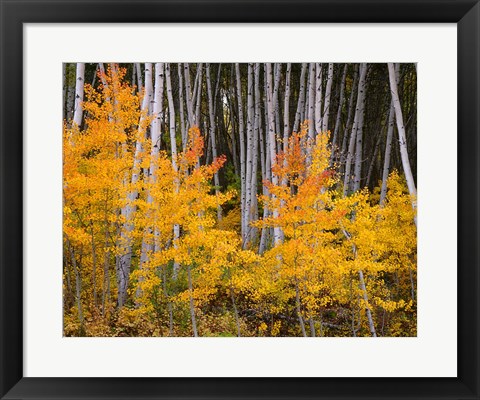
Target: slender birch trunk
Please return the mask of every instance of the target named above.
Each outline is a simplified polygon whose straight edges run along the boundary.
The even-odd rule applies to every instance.
[[[278,96],[280,84],[280,81],[282,65],[279,63],[274,63],[274,74],[275,78],[274,82],[273,101],[273,108],[275,117],[275,124],[276,142],[276,146],[277,152],[280,152],[282,148],[281,139],[280,115],[279,108],[279,103]]]
[[[331,92],[333,80],[333,76],[334,68],[333,63],[329,63],[328,68],[328,73],[326,89],[325,94],[325,99],[322,120],[322,132],[324,132],[328,131],[329,115],[330,114]]]
[[[184,66],[184,75],[185,81],[186,99],[187,110],[188,124],[188,128],[192,127],[194,123],[194,117],[193,104],[191,86],[190,74],[190,70],[189,63],[185,63]]]
[[[393,63],[388,63],[389,77],[392,99],[395,111],[395,117],[397,124],[397,129],[399,137],[399,144],[402,164],[410,195],[412,199],[412,206],[415,211],[416,209],[416,188],[410,164],[407,146],[407,142],[405,129],[400,101],[398,93],[398,88],[396,80],[395,67]],[[416,215],[414,219],[416,226]]]
[[[343,172],[345,172],[346,164],[345,166],[347,155],[347,142],[349,138],[348,133],[351,129],[350,128],[354,107],[355,96],[358,90],[358,80],[359,76],[358,71],[358,66],[356,66],[355,70],[353,83],[350,95],[348,110],[347,121],[345,125],[345,131],[343,136],[341,149],[340,154],[340,162]]]
[[[188,138],[187,135],[185,123],[184,108],[183,83],[182,66],[180,62],[178,65],[179,94],[179,110],[181,130],[182,144],[182,148],[184,152],[186,150]]]
[[[359,270],[360,289],[362,290],[363,298],[365,303],[367,318],[369,326],[369,329],[372,337],[377,337],[376,331],[371,311],[369,304],[369,301],[365,283],[364,279],[363,272],[362,270]]]
[[[290,114],[289,108],[290,104],[290,96],[291,74],[291,63],[287,63],[285,83],[284,109],[283,134],[283,152],[286,153],[288,146],[288,141],[290,129],[290,124],[289,120]]]
[[[272,167],[274,166],[276,159],[276,146],[274,114],[274,106],[272,86],[272,72],[271,63],[266,63],[265,68],[267,79],[267,103],[268,123],[269,153]],[[274,229],[274,245],[276,246],[280,244],[282,235],[280,227],[276,226],[275,225]],[[278,179],[277,174],[273,172],[273,168],[272,169],[272,182],[274,186],[278,185]],[[273,211],[273,215],[274,219],[277,219],[279,215],[278,208],[274,206]],[[272,194],[271,196],[273,200],[275,200],[275,196]]]
[[[177,195],[179,191],[179,183],[180,185],[178,174],[179,170],[177,162],[176,130],[175,121],[175,112],[171,80],[171,64],[167,63],[165,66],[165,72],[167,95],[169,114],[169,128],[171,147],[172,166],[175,174],[174,183],[174,190]],[[180,228],[179,224],[174,224],[173,231],[173,244],[175,248],[177,248],[180,235]],[[180,265],[176,260],[173,267],[173,280],[177,278]]]
[[[312,144],[315,136],[315,109],[316,105],[315,98],[315,84],[316,80],[315,73],[315,64],[310,63],[309,69],[308,100],[308,119],[309,123],[308,130],[308,138],[310,141]],[[307,154],[309,154],[311,150],[307,149]]]
[[[357,144],[357,151],[355,176],[354,191],[358,190],[360,186],[361,158],[361,148],[365,96],[365,82],[367,71],[367,64],[360,64],[360,77],[358,85],[357,102],[355,117],[352,130],[352,135],[350,139],[349,152],[347,159],[344,188],[344,196],[348,195],[348,189],[350,182],[349,178],[352,159],[353,159],[353,147]],[[359,276],[360,288],[362,292],[365,303],[365,307],[371,335],[376,338],[376,333],[372,313],[368,301],[368,295],[365,283],[364,276],[362,269],[359,269]],[[355,244],[352,244],[352,250],[354,258],[357,259],[357,249]],[[349,241],[352,237],[347,231],[343,230],[345,236]]]
[[[316,337],[315,327],[313,318],[309,318],[309,322],[310,330],[311,337]]]
[[[237,92],[238,113],[239,125],[240,149],[240,159],[241,181],[241,209],[242,221],[241,226],[242,238],[242,242],[245,242],[246,238],[247,228],[245,225],[246,201],[246,168],[245,145],[244,122],[243,112],[242,95],[241,78],[239,65],[237,62],[235,65],[236,74]]]
[[[97,308],[97,288],[96,275],[97,261],[96,252],[95,239],[94,232],[93,221],[90,221],[91,231],[91,238],[92,260],[92,279],[93,293],[94,307]]]
[[[67,91],[68,84],[67,77],[67,63],[63,63],[62,65],[63,77],[62,87],[63,95],[62,100],[63,98],[62,105],[62,114],[64,121],[67,117],[66,109]]]
[[[364,77],[362,84],[359,88],[361,95],[361,99],[360,104],[358,110],[358,115],[356,130],[356,145],[354,177],[354,181],[353,190],[355,192],[360,189],[361,181],[361,174],[363,158],[363,136],[364,114],[365,107],[366,89],[365,79],[367,72],[367,64],[363,64],[361,66]],[[361,76],[362,79],[362,73]]]
[[[67,122],[71,123],[73,117],[75,105],[75,79],[76,77],[74,71],[75,69],[74,64],[67,64],[66,70],[67,78],[67,90],[66,113]]]
[[[199,63],[197,67],[197,82],[196,91],[194,91],[196,94],[196,99],[194,117],[194,125],[198,126],[200,129],[201,119],[200,111],[201,101],[202,90],[203,74],[203,63]]]
[[[241,337],[241,333],[239,317],[238,312],[236,305],[234,292],[233,287],[234,286],[230,286],[230,295],[234,312],[235,319],[237,331],[237,337]]]
[[[135,201],[139,192],[136,187],[140,174],[141,155],[147,127],[145,121],[148,115],[148,111],[152,96],[152,63],[145,63],[145,89],[141,107],[141,115],[138,127],[134,158],[130,183],[130,188],[127,197],[127,202],[126,206],[122,208],[121,212],[125,222],[121,234],[120,254],[118,255],[117,264],[118,302],[119,309],[124,305],[127,298],[127,291],[128,287],[132,256],[132,239],[131,235],[134,228],[133,221],[133,216],[136,209]]]
[[[347,156],[345,169],[344,186],[344,197],[350,192],[351,174],[351,169],[353,161],[355,146],[357,138],[357,130],[359,125],[360,119],[360,115],[362,112],[362,121],[363,119],[363,109],[362,105],[363,101],[363,89],[365,84],[366,72],[366,67],[361,63],[360,70],[360,78],[358,84],[357,99],[355,116],[351,133]]]
[[[307,67],[307,63],[303,63],[300,76],[300,87],[295,118],[293,129],[294,132],[298,132],[301,121],[301,116],[303,111],[305,107],[305,78]]]
[[[196,321],[195,310],[193,294],[193,287],[191,273],[191,268],[192,267],[188,266],[187,271],[188,278],[189,298],[189,302],[191,319],[193,334],[194,337],[198,337],[197,325]]]
[[[161,134],[161,123],[163,119],[163,103],[164,81],[164,63],[155,63],[155,81],[153,101],[153,110],[152,108],[153,118],[151,124],[151,142],[150,157],[151,155],[150,165],[145,179],[150,187],[156,183],[156,176],[158,156],[160,148]],[[155,239],[149,238],[152,234],[152,227],[147,225],[142,242],[140,264],[141,269],[148,260],[149,256],[154,250],[154,245]],[[151,213],[150,208],[153,207],[153,200],[149,188],[147,188],[147,220],[151,220]],[[139,285],[136,292],[136,297],[140,299],[142,292]],[[153,231],[154,236],[158,236],[158,231]],[[142,282],[144,278],[140,277],[138,281]]]
[[[110,276],[109,272],[110,268],[110,247],[108,239],[109,239],[109,225],[107,211],[108,195],[108,191],[105,201],[104,224],[105,233],[104,234],[104,244],[105,248],[104,255],[103,276],[102,295],[102,316],[104,316],[106,311],[106,307],[107,301],[110,301]]]
[[[251,207],[252,195],[252,180],[254,137],[254,110],[254,82],[253,72],[254,66],[253,62],[248,64],[247,79],[247,124],[246,147],[245,196],[245,202],[244,225],[246,230],[244,244],[244,248],[248,245],[250,238]]]
[[[96,82],[97,74],[98,69],[99,71],[99,65],[97,62],[95,69],[95,70],[92,81],[91,86],[94,87]]]
[[[322,94],[323,88],[322,84],[323,79],[322,72],[322,63],[316,63],[315,66],[316,70],[315,81],[314,86],[315,84],[315,91],[314,120],[315,118],[314,125],[316,135],[322,131]],[[313,103],[312,98],[309,98],[309,104],[310,102],[309,108],[313,107]]]
[[[383,169],[382,178],[382,184],[380,198],[380,205],[384,205],[386,197],[387,189],[387,184],[390,168],[390,163],[392,142],[394,127],[394,112],[395,114],[394,106],[392,101],[390,106],[388,122],[386,142],[385,149]]]
[[[139,63],[135,63],[135,67],[137,72],[136,75],[137,75],[137,79],[138,91],[141,92],[142,92],[143,89],[142,80],[143,75],[141,69],[141,64]]]
[[[132,88],[132,92],[134,95],[136,91],[134,86],[136,86],[136,80],[137,82],[136,75],[136,68],[135,64],[132,64],[132,75],[131,82]]]
[[[80,333],[84,330],[84,320],[82,304],[81,298],[82,284],[79,267],[77,264],[75,251],[68,238],[67,237],[67,242],[70,254],[72,265],[74,270],[76,285],[76,296],[77,306],[78,318],[80,325]]]
[[[339,102],[338,106],[334,132],[332,140],[330,164],[332,166],[335,159],[335,154],[337,150],[337,144],[340,127],[341,121],[342,112],[344,101],[344,91],[345,87],[346,75],[348,67],[348,64],[345,65],[340,86]],[[353,93],[353,88],[352,91]]]
[[[217,158],[217,151],[215,126],[214,103],[215,99],[213,98],[211,86],[210,65],[208,62],[206,65],[206,75],[207,89],[209,109],[210,135],[212,150],[212,156],[214,160]],[[218,198],[220,185],[219,179],[218,172],[215,172],[214,177],[215,193]],[[222,219],[222,209],[220,205],[217,205],[217,219],[220,220]]]
[[[301,307],[299,291],[298,282],[296,282],[295,287],[295,300],[297,316],[298,317],[303,337],[307,337],[304,320],[301,311]]]
[[[253,144],[251,190],[251,212],[250,217],[252,222],[258,220],[258,201],[257,197],[258,187],[258,179],[257,179],[259,160],[259,139],[262,134],[261,129],[262,120],[260,106],[262,100],[260,94],[260,71],[261,67],[260,63],[256,63],[254,67],[254,93],[255,97],[254,104],[255,111],[254,118],[254,131]],[[251,227],[250,232],[250,242],[257,238],[258,230],[257,228]]]
[[[268,131],[269,133],[268,102],[266,94],[267,90],[267,77],[264,73],[264,89],[265,93],[264,100],[264,109],[265,131],[265,141],[263,138],[262,125],[260,125],[260,144],[262,151],[265,155],[265,163],[262,176],[264,182],[272,180],[271,171],[271,165],[269,147],[269,138]],[[263,254],[267,247],[267,243],[270,236],[270,227],[262,227],[259,246],[259,254]],[[263,219],[265,219],[271,215],[268,205],[264,203],[263,208]],[[263,183],[262,188],[262,194],[267,199],[270,195],[267,186]]]
[[[80,128],[82,122],[83,114],[83,108],[82,106],[84,94],[84,83],[85,67],[85,63],[77,63],[76,68],[76,79],[75,96],[74,109],[73,120],[73,124]]]
[[[359,277],[359,286],[362,292],[363,299],[365,303],[365,308],[370,332],[373,337],[377,336],[372,314],[369,303],[368,294],[365,283],[364,275],[362,269],[359,269],[358,273]],[[357,257],[357,249],[356,245],[352,242],[352,251],[354,259],[358,258]],[[351,241],[351,235],[347,231],[343,229],[343,233],[347,240]],[[355,337],[355,330],[352,331]]]

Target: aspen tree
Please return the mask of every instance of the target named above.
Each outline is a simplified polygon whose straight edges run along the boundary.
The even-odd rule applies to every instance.
[[[314,104],[315,102],[314,111],[314,121],[312,118],[312,129],[314,128],[316,135],[322,131],[322,95],[323,87],[322,64],[317,62],[315,65],[315,71],[316,71],[314,84],[315,90],[315,97]],[[313,107],[313,99],[309,98],[310,107]],[[314,137],[309,135],[310,139]]]
[[[241,230],[242,242],[246,241],[247,228],[245,225],[246,201],[246,168],[245,145],[244,123],[242,97],[242,88],[241,81],[240,68],[238,63],[235,64],[237,90],[237,94],[239,134],[240,139],[239,143],[240,147],[240,159],[241,181],[241,213],[242,217]]]
[[[364,70],[361,71],[361,80],[362,84],[359,88],[361,95],[361,100],[357,110],[358,115],[356,115],[356,132],[355,159],[354,180],[353,191],[355,192],[360,189],[361,180],[361,176],[363,157],[363,137],[364,117],[366,93],[366,84],[367,64],[362,64],[360,68]],[[362,82],[362,71],[364,78]]]
[[[394,127],[394,106],[392,100],[390,107],[388,121],[387,130],[387,134],[385,147],[384,162],[383,167],[382,182],[380,198],[380,204],[382,205],[384,204],[387,192],[387,182],[390,169],[390,162],[391,154],[392,142]]]
[[[316,123],[315,119],[316,117],[315,108],[317,105],[315,94],[316,94],[315,87],[316,83],[315,68],[315,64],[311,62],[309,66],[308,91],[308,119],[309,123],[308,130],[308,138],[312,144],[315,136],[315,129]],[[307,154],[309,153],[309,149],[307,149]],[[320,102],[321,95],[318,101]],[[319,110],[321,109],[319,106]]]
[[[254,141],[254,115],[255,111],[254,100],[254,81],[253,72],[254,66],[253,62],[248,64],[247,79],[247,125],[246,146],[245,195],[245,203],[244,224],[246,232],[245,235],[244,246],[247,246],[250,239],[250,234],[251,226],[250,226],[252,210],[252,177],[253,163]]]
[[[183,85],[182,64],[180,62],[178,65],[178,78],[179,86],[178,84],[179,96],[179,107],[180,123],[182,142],[182,150],[185,151],[187,144],[187,132],[185,124],[184,107],[184,98],[183,94],[184,90]]]
[[[343,189],[344,196],[348,194],[350,190],[351,180],[351,168],[355,151],[355,146],[357,142],[357,133],[361,121],[363,124],[363,114],[364,90],[366,74],[367,70],[365,65],[363,63],[360,67],[360,76],[358,84],[356,107],[355,115],[351,133],[346,161],[344,183],[344,191]],[[360,160],[361,162],[361,155]]]
[[[295,115],[295,119],[293,127],[293,132],[298,132],[301,121],[301,116],[304,112],[305,104],[305,78],[307,67],[307,63],[302,63],[300,78],[300,86],[298,98],[297,107]]]
[[[322,126],[321,130],[325,133],[328,129],[328,125],[329,121],[331,92],[333,81],[333,76],[334,68],[333,63],[329,63],[328,68],[328,73],[326,89],[325,94],[325,100],[322,119]]]
[[[75,96],[73,122],[76,126],[80,127],[82,122],[83,112],[82,106],[84,94],[84,83],[85,67],[85,63],[77,63],[76,68],[76,77]]]
[[[394,107],[398,133],[399,137],[399,142],[402,164],[409,192],[412,199],[412,206],[415,211],[416,208],[416,187],[410,165],[405,128],[403,118],[401,105],[398,93],[398,88],[396,80],[395,67],[393,63],[388,63],[389,78],[391,94]],[[415,225],[416,223],[416,216],[415,218]]]
[[[145,138],[149,104],[150,104],[152,93],[152,63],[145,63],[145,88],[141,108],[141,115],[138,127],[133,164],[126,204],[121,211],[122,216],[125,222],[121,234],[121,250],[117,258],[117,267],[118,305],[119,309],[124,305],[127,298],[127,292],[130,274],[132,257],[132,233],[134,225],[132,220],[136,209],[135,201],[138,195],[137,182],[139,181],[140,173],[141,155]]]
[[[276,186],[278,183],[278,179],[277,175],[273,171],[273,167],[276,162],[276,143],[274,127],[274,107],[272,81],[272,72],[271,63],[265,63],[265,71],[267,79],[267,102],[268,124],[269,155],[270,157],[272,168],[272,183]],[[273,230],[274,232],[274,246],[280,244],[282,235],[280,227],[274,226]],[[274,219],[278,217],[278,208],[274,207],[272,211]],[[276,197],[273,194],[272,198]]]
[[[250,217],[251,221],[256,221],[258,218],[258,202],[257,198],[258,184],[257,176],[258,172],[259,156],[259,140],[262,135],[261,128],[262,124],[260,107],[261,103],[260,88],[260,71],[261,67],[259,63],[254,64],[254,106],[255,110],[254,115],[254,126],[253,149],[251,179],[251,210]],[[250,228],[250,236],[249,240],[251,241],[255,239],[257,235],[257,228],[252,226]]]
[[[164,74],[164,63],[155,63],[155,79],[153,101],[153,117],[151,123],[151,138],[150,161],[150,165],[148,170],[148,174],[145,178],[149,185],[153,186],[156,181],[157,162],[160,149],[161,133],[161,123],[163,119]],[[156,238],[159,233],[154,227],[152,233],[152,226],[147,226],[142,240],[140,264],[140,268],[143,268],[148,259],[150,253],[154,251]],[[149,189],[147,187],[147,197],[146,201],[147,209],[147,221],[151,218],[150,208],[154,207],[153,203],[153,199]],[[137,298],[141,297],[142,293],[140,286],[138,286],[136,294]],[[138,279],[142,281],[143,276]],[[153,234],[154,238],[149,237]],[[155,225],[155,220],[152,224]]]
[[[289,108],[290,104],[290,96],[291,74],[291,63],[287,63],[286,71],[285,84],[284,108],[283,113],[284,117],[283,128],[283,151],[286,152],[288,139],[290,131],[290,124],[289,120],[290,114]]]
[[[187,128],[191,128],[194,124],[194,119],[193,100],[192,98],[193,96],[191,88],[190,72],[190,68],[189,63],[184,63],[184,69],[185,87],[187,111],[188,120],[188,124]]]
[[[341,121],[342,111],[344,103],[344,95],[345,83],[348,66],[348,64],[345,64],[342,77],[340,84],[340,88],[339,101],[335,125],[334,132],[332,140],[332,151],[330,161],[330,165],[332,165],[335,158],[335,154],[337,150],[337,144],[339,133]]]
[[[217,159],[217,148],[215,134],[216,136],[215,128],[214,103],[215,99],[212,94],[211,82],[210,71],[210,65],[208,62],[206,65],[206,75],[207,89],[209,109],[210,135],[212,150],[212,155],[214,160]],[[218,171],[214,175],[215,192],[218,197],[220,184],[219,180]],[[217,207],[217,216],[218,220],[222,220],[222,209],[219,204]]]
[[[169,128],[171,147],[172,165],[175,175],[174,189],[177,194],[179,189],[178,172],[179,170],[177,160],[176,131],[175,118],[175,112],[171,80],[171,66],[169,62],[165,66],[165,73],[167,96],[169,112]],[[173,244],[175,248],[177,248],[180,235],[180,225],[176,222],[173,227]],[[176,279],[180,266],[175,260],[173,277]]]
[[[71,123],[73,117],[75,105],[75,86],[76,76],[75,72],[74,72],[76,68],[74,64],[67,63],[66,68],[67,93],[66,104],[66,118],[67,122]]]
[[[355,69],[353,83],[350,94],[348,109],[347,120],[345,126],[345,131],[343,136],[341,149],[340,152],[340,164],[344,173],[346,167],[345,165],[348,154],[347,153],[347,141],[349,144],[349,136],[348,134],[351,130],[351,126],[353,111],[355,107],[355,96],[358,90],[358,80],[359,76],[358,72],[358,67],[359,66],[355,65]]]
[[[196,79],[197,83],[196,87],[196,91],[193,92],[196,94],[195,110],[194,115],[194,125],[198,126],[199,127],[201,123],[201,117],[200,113],[201,101],[203,81],[203,63],[199,63],[197,67],[197,72]]]

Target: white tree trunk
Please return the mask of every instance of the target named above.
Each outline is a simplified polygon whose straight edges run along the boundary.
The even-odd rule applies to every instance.
[[[145,90],[141,108],[141,115],[138,127],[131,181],[131,189],[127,195],[127,204],[121,211],[125,221],[121,234],[123,247],[117,261],[118,300],[118,306],[122,307],[126,301],[127,295],[128,284],[131,266],[132,252],[132,240],[131,233],[133,230],[133,217],[136,207],[134,202],[137,197],[138,192],[135,188],[139,178],[141,161],[142,145],[146,133],[145,120],[152,97],[152,63],[145,63]]]
[[[63,74],[63,83],[62,81],[63,86],[62,87],[63,95],[62,100],[63,98],[62,107],[62,113],[63,119],[66,119],[66,111],[67,91],[67,86],[68,88],[67,79],[67,63],[63,63],[62,66]]]
[[[239,65],[237,62],[235,65],[236,75],[237,91],[238,113],[239,125],[240,147],[240,158],[241,180],[241,219],[242,221],[241,226],[242,238],[242,242],[245,242],[246,238],[247,227],[245,225],[246,201],[245,193],[246,189],[246,168],[245,145],[244,123],[243,110],[242,96],[241,77]]]
[[[171,80],[171,66],[168,62],[165,67],[165,76],[166,80],[167,96],[169,112],[169,129],[171,146],[172,166],[174,170],[175,174],[178,175],[179,168],[177,162],[176,132],[175,119],[175,112]],[[178,246],[178,242],[180,235],[180,227],[178,224],[174,224],[173,231],[173,244],[176,249]],[[173,272],[173,278],[176,279],[179,269],[179,263],[174,261]],[[174,182],[174,188],[176,194],[179,190],[179,180],[178,176],[176,176]]]
[[[208,62],[206,65],[206,75],[207,89],[209,108],[210,135],[212,149],[212,153],[213,159],[217,159],[217,153],[215,125],[214,104],[216,100],[212,94],[211,83],[210,69],[210,65]],[[218,172],[215,172],[214,177],[215,192],[218,197],[219,191],[220,184],[219,179]],[[222,219],[222,209],[220,205],[217,205],[217,219],[220,220]]]
[[[135,66],[137,74],[138,87],[138,91],[140,92],[143,90],[142,79],[143,75],[141,69],[141,64],[139,63],[135,63]]]
[[[334,132],[332,140],[332,148],[330,161],[330,165],[332,165],[335,159],[335,155],[337,151],[337,144],[340,126],[341,122],[341,118],[344,101],[344,91],[345,87],[346,75],[348,67],[348,64],[345,65],[340,86],[339,104],[338,106]]]
[[[345,131],[343,136],[341,149],[340,154],[340,163],[344,171],[345,164],[347,156],[347,142],[349,137],[348,133],[350,129],[354,107],[355,95],[358,89],[358,80],[359,76],[358,71],[358,67],[356,66],[354,74],[354,78],[349,100],[347,119],[345,126]]]
[[[328,75],[326,88],[325,95],[325,100],[323,112],[322,123],[322,132],[326,132],[328,129],[329,118],[331,98],[331,92],[333,80],[333,74],[334,70],[333,63],[329,63],[328,70]]]
[[[309,123],[308,132],[308,138],[312,144],[315,136],[315,108],[316,104],[315,99],[315,85],[316,81],[315,72],[315,63],[310,63],[309,67],[308,100],[308,119]],[[307,154],[311,152],[307,149]]]
[[[198,63],[197,69],[197,73],[196,82],[197,82],[196,89],[195,94],[196,92],[196,99],[194,117],[194,125],[198,126],[200,129],[201,117],[200,113],[201,99],[202,92],[203,72],[203,63]]]
[[[362,270],[359,270],[359,274],[360,288],[362,290],[363,296],[366,306],[366,311],[369,328],[372,337],[377,337],[377,336],[371,310],[368,304],[368,295],[365,284],[363,272]]]
[[[251,226],[250,225],[252,208],[251,210],[252,192],[252,176],[253,162],[254,140],[254,114],[255,110],[254,105],[254,81],[253,72],[254,66],[253,62],[248,64],[247,83],[247,119],[246,152],[246,168],[245,175],[246,173],[245,181],[246,179],[245,188],[245,206],[244,223],[246,231],[245,235],[244,246],[246,246],[249,242]]]
[[[281,128],[279,106],[279,101],[278,96],[280,84],[280,81],[282,65],[279,63],[274,63],[274,73],[275,79],[274,83],[273,100],[273,106],[275,118],[275,130],[277,142],[276,140],[276,147],[278,153],[282,150],[281,135]]]
[[[194,123],[194,116],[192,95],[191,86],[190,75],[190,71],[189,64],[185,62],[184,67],[185,86],[186,92],[186,100],[187,110],[188,124],[188,128],[192,127]]]
[[[363,84],[359,88],[361,96],[361,99],[359,107],[357,110],[358,114],[358,120],[356,114],[356,151],[354,175],[354,181],[353,192],[359,190],[361,182],[361,170],[363,159],[363,134],[364,116],[366,93],[366,79],[365,79],[367,72],[367,64],[362,64],[360,68],[361,68],[361,75],[360,80]],[[363,75],[363,81],[361,80]]]
[[[315,125],[315,129],[316,135],[322,131],[322,93],[323,89],[322,84],[323,79],[322,72],[322,63],[316,63],[315,66],[316,70],[315,83]],[[311,99],[309,99],[310,107],[312,107],[313,103]]]
[[[271,167],[269,147],[269,138],[268,131],[269,133],[268,122],[268,100],[266,95],[267,81],[267,77],[264,72],[264,89],[265,93],[264,100],[264,105],[265,135],[265,141],[261,140],[260,144],[263,148],[264,145],[265,161],[264,172],[262,177],[264,182],[271,181]],[[270,227],[263,227],[261,233],[260,241],[259,246],[259,254],[263,254],[267,248],[267,244],[270,232]],[[264,219],[270,216],[270,211],[267,204],[264,204],[263,211],[263,219]],[[270,195],[267,187],[264,183],[262,186],[262,193],[265,198],[268,198]],[[263,135],[263,131],[260,131],[261,135],[260,138],[262,139]]]
[[[284,118],[283,129],[283,152],[286,153],[288,145],[288,140],[290,132],[289,107],[290,100],[291,70],[291,63],[287,63],[285,83],[285,88],[284,107],[283,114]]]
[[[181,128],[182,146],[184,152],[186,150],[187,142],[188,141],[185,123],[184,110],[183,84],[182,66],[180,62],[178,65],[179,93],[179,106],[180,122]]]
[[[164,63],[155,63],[155,82],[153,100],[153,107],[152,111],[153,117],[151,124],[151,147],[150,151],[151,159],[148,175],[144,178],[151,184],[155,184],[155,176],[157,168],[157,161],[160,148],[161,134],[161,125],[163,118],[163,104],[164,82]],[[150,240],[148,236],[152,233],[152,227],[146,227],[145,234],[142,241],[140,268],[148,261],[149,254],[154,250],[154,245],[155,241]],[[151,207],[153,200],[149,190],[147,193],[147,204]],[[138,298],[143,294],[138,286],[136,293],[136,297]],[[149,217],[150,213],[149,211],[146,217]],[[142,276],[138,279],[142,282]],[[154,235],[158,235],[157,231]]]
[[[85,67],[85,63],[77,63],[76,68],[76,79],[75,94],[74,111],[73,122],[74,126],[80,127],[82,122],[83,112],[83,108],[82,106],[84,94],[84,83]]]
[[[163,110],[164,88],[164,63],[155,63],[155,83],[153,105],[153,113],[154,117],[151,124],[151,139],[152,143],[151,154],[156,159],[160,150],[161,132],[161,126],[163,119]],[[156,169],[153,161],[150,168],[151,177]]]
[[[71,78],[73,71],[72,71],[74,68],[74,64],[67,64],[66,70],[67,78],[67,90],[66,113],[66,117],[68,122],[71,122],[73,118],[74,111],[75,105],[75,84],[72,84],[72,80]]]
[[[274,106],[272,84],[272,72],[271,63],[266,63],[267,91],[267,102],[268,124],[269,153],[272,167],[274,166],[276,162],[276,140],[275,135]],[[274,226],[274,245],[277,246],[281,241],[282,235],[280,227]],[[278,179],[277,175],[273,171],[273,167],[272,169],[272,181],[273,185],[278,185]],[[274,219],[278,218],[279,214],[276,206],[273,210],[273,215]],[[274,196],[272,193],[272,199]]]
[[[260,71],[261,67],[260,63],[256,63],[254,67],[254,75],[255,113],[254,117],[255,121],[254,124],[253,157],[251,187],[251,220],[254,221],[258,220],[258,201],[257,197],[258,185],[258,181],[257,177],[259,160],[259,140],[262,134],[261,129],[261,111],[260,107],[262,99],[260,93]],[[257,236],[258,229],[253,227],[250,231],[250,242]]]
[[[387,132],[386,143],[385,148],[384,163],[382,177],[382,184],[380,196],[380,205],[384,204],[386,198],[387,188],[387,182],[389,174],[390,168],[390,163],[392,142],[394,127],[394,113],[395,113],[393,101],[391,103],[389,114]]]
[[[363,88],[365,84],[366,70],[362,64],[360,67],[360,78],[358,84],[356,110],[353,124],[350,139],[347,156],[345,169],[344,184],[344,196],[350,192],[351,174],[351,166],[352,166],[355,147],[357,136],[357,128],[359,123],[360,113],[361,109],[363,113],[363,109],[361,105],[363,102]]]
[[[393,63],[388,63],[390,87],[395,111],[399,141],[402,164],[410,195],[412,196],[412,206],[415,211],[416,207],[416,188],[410,164],[408,153],[406,135],[402,112],[401,105],[398,93],[398,89],[396,80],[395,67]],[[416,216],[415,218],[415,225],[416,223]]]
[[[295,118],[293,129],[294,132],[298,132],[300,123],[304,121],[301,120],[302,113],[305,107],[305,78],[307,67],[307,63],[303,63],[302,66],[300,78],[300,87]]]

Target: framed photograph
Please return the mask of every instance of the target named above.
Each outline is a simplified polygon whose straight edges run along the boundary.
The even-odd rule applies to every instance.
[[[84,398],[339,398],[418,398],[479,399],[479,266],[478,259],[480,7],[477,0],[445,1],[227,1],[16,1],[0,0],[2,13],[1,76],[1,286],[0,397],[5,399]]]

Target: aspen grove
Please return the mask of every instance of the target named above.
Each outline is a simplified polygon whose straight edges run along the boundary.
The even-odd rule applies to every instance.
[[[253,63],[244,64],[148,63],[67,63],[63,65],[63,299],[65,336],[284,336],[316,337],[337,336],[417,336],[417,196],[416,181],[417,93],[415,64]]]

